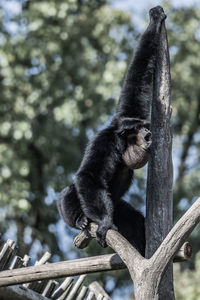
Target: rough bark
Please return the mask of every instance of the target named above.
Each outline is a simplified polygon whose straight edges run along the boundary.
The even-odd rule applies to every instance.
[[[170,68],[167,36],[164,22],[162,28],[159,49],[157,54],[156,67],[154,78],[153,97],[151,121],[152,143],[148,168],[147,191],[146,220],[146,257],[150,258],[159,246],[171,228],[172,226],[172,215],[173,196],[172,192],[173,178],[173,172],[171,152],[172,144],[172,139],[170,127],[171,108],[170,105],[170,89],[171,85],[170,76]],[[174,300],[173,279],[173,273],[172,264],[170,264],[160,286],[159,299],[162,300]]]
[[[192,256],[192,247],[190,243],[186,241],[176,254],[173,261],[174,263],[177,262],[181,262],[189,260]],[[75,246],[80,249],[82,249],[88,246],[89,243],[92,239],[93,238],[88,230],[83,230],[85,231],[82,231],[75,237],[74,242]],[[122,267],[126,267],[121,260]],[[115,267],[114,264],[113,267]],[[96,258],[98,258],[97,256]],[[119,265],[118,266],[119,268]]]
[[[97,298],[99,294],[103,295],[103,298],[104,296],[106,300],[111,300],[111,299],[108,294],[107,294],[102,286],[96,281],[92,282],[89,286],[90,292],[91,290],[94,294],[96,298]]]

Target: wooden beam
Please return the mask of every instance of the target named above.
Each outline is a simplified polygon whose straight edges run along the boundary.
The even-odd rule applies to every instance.
[[[21,283],[31,282],[44,279],[57,278],[79,275],[83,274],[103,271],[107,271],[121,269],[125,268],[125,265],[117,254],[109,254],[107,255],[97,256],[68,261],[59,262],[42,265],[23,268],[11,270],[8,270],[0,272],[0,287],[4,286],[20,284]]]

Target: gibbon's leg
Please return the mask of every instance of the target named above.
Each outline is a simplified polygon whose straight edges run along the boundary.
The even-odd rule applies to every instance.
[[[119,232],[136,248],[144,257],[145,254],[145,230],[144,217],[140,212],[136,210],[128,203],[123,200],[120,200],[117,204],[114,209],[114,223],[117,227]]]
[[[121,116],[129,118],[134,118],[147,119],[149,115],[149,109],[150,89],[152,81],[152,75],[154,70],[157,48],[159,41],[161,26],[162,22],[166,17],[162,7],[158,6],[149,10],[150,22],[146,30],[142,36],[138,47],[130,65],[127,72],[119,101],[116,112]]]
[[[74,184],[72,184],[62,190],[59,196],[58,203],[58,209],[61,216],[68,225],[75,228],[84,230],[83,229],[88,225],[88,220],[86,216],[84,214],[81,208],[80,201],[77,196],[77,194],[76,189]]]
[[[78,196],[80,199],[81,206],[85,216],[89,219],[94,222],[99,226],[97,230],[96,235],[97,240],[102,247],[107,247],[105,240],[106,234],[108,229],[113,228],[111,229],[116,229],[113,223],[113,203],[110,198],[109,194],[105,188],[101,187],[94,183],[90,176],[84,175],[80,176],[79,174],[76,179],[76,187],[78,192]]]

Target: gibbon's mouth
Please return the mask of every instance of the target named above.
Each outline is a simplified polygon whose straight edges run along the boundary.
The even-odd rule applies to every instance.
[[[138,147],[139,147],[145,151],[149,151],[148,150],[152,143],[152,134],[148,129],[144,129],[146,130],[143,130],[139,139],[138,140],[138,144],[137,142]]]
[[[151,142],[151,140],[152,134],[149,130],[144,137],[144,139],[147,143]]]

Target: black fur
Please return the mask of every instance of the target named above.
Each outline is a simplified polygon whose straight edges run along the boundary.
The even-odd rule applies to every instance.
[[[75,228],[84,229],[90,221],[94,221],[98,226],[97,235],[97,239],[101,246],[106,247],[105,238],[107,230],[111,228],[116,229],[133,245],[143,254],[145,245],[144,231],[144,217],[129,204],[122,200],[123,195],[126,193],[130,186],[133,178],[133,171],[126,166],[122,158],[122,154],[126,151],[128,144],[136,144],[137,133],[141,126],[146,127],[146,121],[149,116],[149,106],[150,90],[160,32],[161,24],[166,17],[162,8],[158,6],[150,10],[150,23],[147,29],[141,38],[139,46],[133,59],[129,67],[125,80],[115,116],[108,127],[99,132],[88,144],[74,183],[62,191],[58,203],[58,207],[61,215],[67,224]]]

